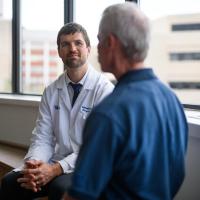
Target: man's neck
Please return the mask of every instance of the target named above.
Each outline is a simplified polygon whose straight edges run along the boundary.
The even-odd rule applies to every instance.
[[[144,63],[142,62],[133,63],[129,62],[121,62],[118,67],[118,69],[114,72],[112,73],[115,75],[116,79],[118,79],[122,76],[128,72],[133,70],[137,70],[145,68],[144,65]]]
[[[79,82],[84,76],[86,74],[88,67],[87,65],[83,66],[82,66],[78,68],[67,68],[67,74],[71,81],[75,83]]]

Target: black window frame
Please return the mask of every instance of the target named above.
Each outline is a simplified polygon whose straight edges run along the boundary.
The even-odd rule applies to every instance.
[[[21,87],[20,82],[21,81],[20,74],[20,63],[21,55],[19,50],[21,49],[20,42],[21,35],[20,30],[21,23],[20,20],[20,15],[21,9],[20,11],[21,4],[21,0],[12,0],[12,9],[13,13],[12,22],[12,86],[11,93],[14,94],[29,95],[31,94],[22,93],[20,90]],[[74,19],[74,0],[63,0],[64,2],[64,17],[63,22],[64,24],[70,22],[72,22]],[[138,0],[124,0],[126,1],[135,2],[136,2],[137,4]],[[30,95],[37,96],[42,96],[39,94],[32,94]]]
[[[20,69],[20,62],[21,56],[20,52],[21,46],[20,47],[21,41],[20,42],[21,37],[21,33],[20,31],[21,23],[20,19],[21,9],[20,11],[21,4],[21,0],[12,0],[12,9],[13,13],[12,22],[12,86],[11,93],[13,94],[26,95],[30,95],[30,94],[22,93],[20,90],[21,86]],[[73,20],[73,15],[74,5],[74,1],[72,0],[63,0],[64,2],[64,15],[63,24],[74,21]],[[33,96],[41,96],[41,94],[31,94]]]

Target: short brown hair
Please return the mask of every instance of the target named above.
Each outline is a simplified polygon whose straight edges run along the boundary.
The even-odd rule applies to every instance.
[[[83,28],[80,24],[71,22],[72,23],[68,23],[63,26],[58,33],[57,38],[57,44],[59,49],[60,43],[60,36],[63,35],[73,34],[77,32],[80,33],[82,33],[84,39],[86,43],[87,47],[90,47],[90,41],[87,33],[84,27]]]

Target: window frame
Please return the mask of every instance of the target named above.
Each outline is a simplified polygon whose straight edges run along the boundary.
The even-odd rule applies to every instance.
[[[21,49],[21,40],[20,42],[21,36],[20,28],[21,26],[20,16],[21,12],[20,8],[21,6],[21,0],[12,0],[12,9],[13,13],[12,22],[12,76],[11,82],[12,81],[11,91],[10,93],[8,92],[7,94],[13,94],[24,95],[41,96],[41,94],[31,94],[23,93],[20,91],[21,85],[20,68],[21,54],[19,50]],[[63,24],[70,22],[73,22],[74,18],[74,0],[63,0],[64,2],[64,15]],[[124,1],[136,2],[136,4],[138,0],[126,0]]]
[[[32,94],[22,93],[20,90],[21,86],[20,67],[20,63],[21,55],[20,51],[21,47],[21,34],[20,30],[21,24],[20,17],[21,11],[20,6],[21,8],[21,0],[12,0],[12,9],[13,13],[12,20],[12,81],[11,94],[26,95],[37,96],[41,96],[41,94]],[[74,21],[73,20],[73,16],[74,2],[73,0],[63,0],[64,2],[64,15],[63,24]]]

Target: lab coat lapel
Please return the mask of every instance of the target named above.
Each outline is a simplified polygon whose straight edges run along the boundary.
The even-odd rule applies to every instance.
[[[84,99],[87,99],[87,93],[94,88],[94,83],[96,78],[96,74],[94,70],[90,65],[88,69],[89,70],[87,76],[85,80],[85,82],[81,91],[77,98],[77,99],[74,105],[74,108],[78,107],[77,106],[81,108],[82,102],[83,104]]]
[[[78,97],[77,98],[75,103],[70,113],[70,127],[72,127],[76,125],[76,121],[78,120],[78,117],[77,117],[79,114],[81,110],[81,108],[85,99],[87,98],[87,93],[90,91],[86,89],[82,89]]]
[[[65,73],[63,73],[63,74],[59,79],[57,85],[57,89],[61,90],[60,91],[59,93],[60,97],[60,103],[61,105],[59,106],[65,105],[69,111],[70,109],[71,111],[71,104],[69,95],[65,79]]]
[[[65,87],[64,86],[60,94],[61,96],[61,102],[63,102],[63,104],[68,108],[66,109],[71,110],[71,104],[68,91],[67,88],[66,84]]]
[[[93,68],[91,67],[89,67],[89,71],[84,84],[82,89],[72,109],[71,116],[71,126],[74,126],[76,124],[76,120],[78,120],[77,116],[80,112],[81,114],[81,109],[83,105],[93,107],[91,104],[92,104],[92,102],[88,102],[88,92],[89,94],[90,90],[93,90],[95,81],[97,79],[97,75]]]

